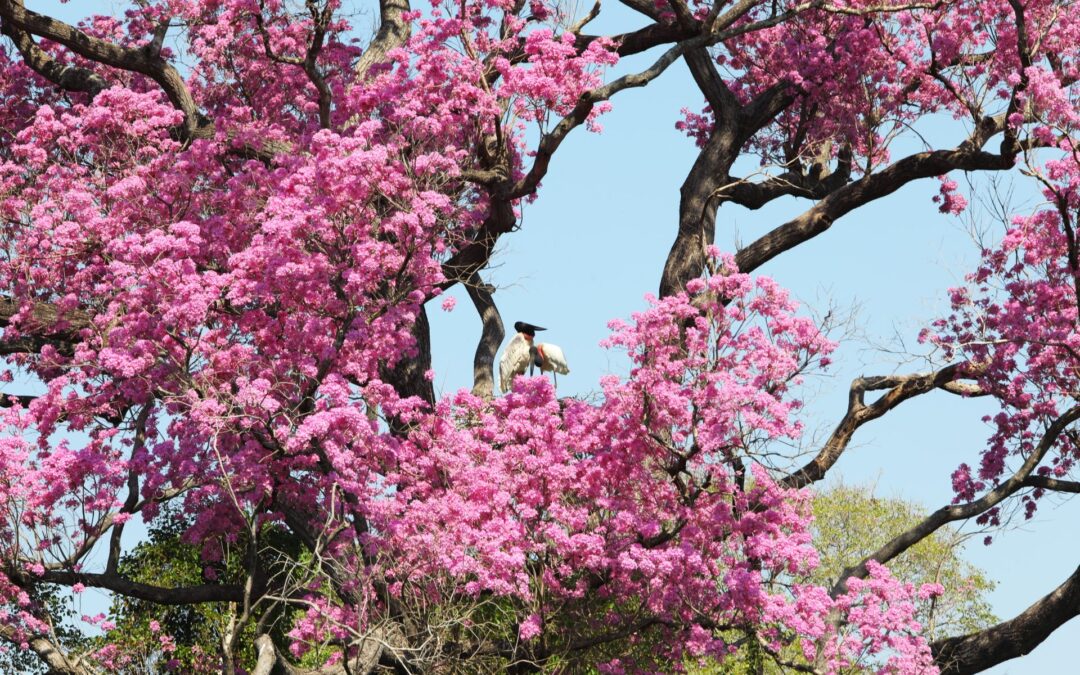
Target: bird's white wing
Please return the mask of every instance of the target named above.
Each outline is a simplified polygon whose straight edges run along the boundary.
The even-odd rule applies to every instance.
[[[543,360],[540,370],[551,371],[560,374],[569,374],[570,371],[564,354],[561,348],[557,345],[549,343],[538,343],[536,347]]]
[[[529,343],[521,333],[514,336],[506,347],[500,360],[499,370],[500,378],[500,388],[503,393],[507,392],[511,387],[514,376],[522,374],[527,370],[531,359],[531,352]]]

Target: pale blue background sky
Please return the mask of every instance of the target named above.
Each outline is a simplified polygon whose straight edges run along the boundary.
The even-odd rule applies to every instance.
[[[643,294],[656,291],[662,267],[676,230],[678,190],[696,155],[692,142],[673,128],[682,106],[697,110],[703,103],[683,63],[678,63],[648,88],[619,94],[599,136],[577,129],[559,151],[535,204],[525,206],[522,230],[503,237],[492,269],[483,276],[500,287],[494,296],[507,326],[520,318],[549,328],[542,338],[563,346],[573,373],[559,379],[560,395],[586,395],[597,390],[600,375],[625,372],[624,359],[599,347],[609,320],[644,308]],[[940,215],[930,200],[938,185],[933,179],[910,187],[840,220],[826,233],[758,270],[776,278],[813,309],[859,305],[858,324],[868,342],[891,345],[897,333],[913,351],[919,326],[947,310],[945,289],[958,283],[977,259],[977,251],[961,220]],[[836,470],[848,482],[875,482],[881,496],[901,496],[935,509],[952,499],[949,475],[961,461],[975,463],[989,430],[978,420],[989,409],[986,403],[935,392],[910,402],[860,430]],[[1076,523],[1080,522],[1080,501],[1056,504],[1045,499],[1035,520],[996,535],[992,547],[973,540],[965,555],[1001,583],[991,599],[998,616],[1008,619],[1061,583],[1080,563]],[[870,351],[864,340],[843,345],[826,376],[812,379],[805,420],[809,432],[828,433],[844,413],[848,383],[855,376],[887,373],[897,369],[898,359]],[[448,393],[471,384],[471,362],[481,325],[464,290],[456,287],[457,308],[449,314],[430,303],[437,392]],[[1019,675],[1074,672],[1074,641],[1080,640],[1080,621],[1073,620],[1031,654],[988,672]],[[719,215],[717,245],[732,251],[736,240],[746,244],[806,206],[790,202],[754,213],[726,206]],[[610,2],[590,32],[616,33],[642,24],[621,6]],[[919,129],[936,142],[955,144],[959,130],[947,120],[935,120]],[[58,8],[60,16],[107,11],[115,2],[75,2]],[[612,76],[650,64],[656,54],[627,60],[611,72]],[[27,1],[31,10],[57,12],[58,3]],[[899,366],[899,373],[921,368],[914,363]],[[894,157],[917,147],[897,145]],[[1038,196],[1027,193],[1028,206]]]

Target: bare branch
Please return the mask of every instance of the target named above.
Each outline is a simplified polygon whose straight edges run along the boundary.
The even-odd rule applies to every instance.
[[[944,389],[957,380],[973,376],[971,364],[964,362],[951,365],[931,373],[856,378],[850,386],[847,412],[829,438],[813,459],[800,469],[780,482],[788,488],[800,488],[822,479],[847,448],[854,434],[863,424],[881,417],[907,400],[937,389]],[[886,393],[871,404],[865,404],[865,392],[870,391],[888,389]]]
[[[780,175],[772,176],[761,182],[729,178],[728,182],[715,190],[714,194],[720,202],[731,202],[752,210],[761,208],[775,199],[786,196],[792,196],[820,200],[849,183],[852,164],[852,156],[849,147],[839,152],[836,170],[827,173],[823,163],[815,163],[809,172],[799,171],[786,171]]]
[[[79,583],[89,587],[102,588],[130,597],[165,605],[188,605],[209,602],[241,602],[243,598],[243,588],[235,584],[206,584],[195,586],[168,588],[133,581],[112,573],[87,573],[57,570],[47,571],[40,577],[41,581],[69,586]],[[20,580],[31,581],[26,572],[20,571],[14,574],[8,569],[8,575]]]
[[[942,175],[958,169],[967,171],[986,170],[1006,170],[1013,166],[1014,156],[989,153],[981,150],[956,148],[957,149],[921,152],[901,159],[880,172],[865,176],[834,191],[801,215],[771,231],[737,253],[736,262],[739,270],[745,272],[752,271],[784,252],[828,230],[835,220],[857,208],[894,192],[914,180]]]
[[[1062,480],[1040,475],[1030,475],[1023,482],[1023,487],[1028,487],[1059,492],[1076,493],[1080,493],[1080,481],[1074,481]]]
[[[704,95],[712,108],[717,119],[732,118],[740,106],[735,96],[721,78],[709,53],[704,47],[688,52],[684,58],[697,85]]]
[[[621,77],[603,86],[588,91],[582,94],[572,112],[561,120],[555,128],[541,139],[530,171],[501,196],[508,199],[516,199],[532,193],[547,172],[552,156],[571,131],[585,122],[597,103],[605,101],[623,90],[643,87],[657,78],[678,59],[691,52],[742,35],[778,25],[814,7],[815,1],[798,5],[790,10],[762,20],[691,38],[672,46],[647,69]]]

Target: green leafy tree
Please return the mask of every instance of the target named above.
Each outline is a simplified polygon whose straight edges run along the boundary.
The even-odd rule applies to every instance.
[[[944,586],[944,594],[918,603],[918,617],[929,639],[974,632],[998,622],[985,596],[997,585],[985,576],[981,570],[962,559],[961,552],[968,536],[953,528],[942,528],[890,562],[889,569],[897,578],[917,585],[935,583]],[[814,503],[814,535],[821,560],[817,573],[820,582],[830,586],[839,578],[844,567],[864,559],[900,532],[905,531],[928,515],[918,504],[898,498],[875,498],[872,487],[839,484],[818,495]]]

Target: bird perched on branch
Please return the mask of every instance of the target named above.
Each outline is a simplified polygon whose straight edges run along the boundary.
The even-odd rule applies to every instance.
[[[563,351],[556,345],[548,343],[534,343],[535,333],[546,328],[519,321],[513,325],[517,332],[505,349],[500,362],[500,389],[504,393],[510,390],[514,376],[523,375],[528,368],[532,374],[533,368],[539,367],[542,372],[548,371],[560,374],[568,374],[569,370]]]

